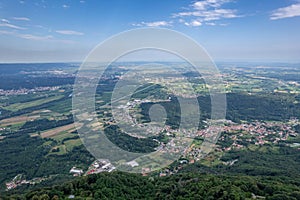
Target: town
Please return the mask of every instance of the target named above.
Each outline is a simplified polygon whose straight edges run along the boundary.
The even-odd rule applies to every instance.
[[[19,95],[33,94],[37,92],[48,91],[55,91],[60,89],[60,87],[58,86],[54,86],[52,87],[36,87],[32,89],[23,88],[19,89],[15,89],[7,90],[0,89],[0,96]]]
[[[229,120],[226,121],[227,125],[222,128],[222,132],[215,147],[215,151],[222,152],[226,152],[235,149],[242,149],[248,147],[249,145],[260,146],[266,144],[278,144],[279,142],[288,140],[290,138],[297,137],[299,133],[297,133],[292,127],[299,125],[299,119],[291,119],[288,123],[280,122],[265,122],[257,121],[239,124],[234,123]],[[201,143],[197,145],[194,144],[190,147],[185,156],[191,158],[191,160],[201,160]],[[208,129],[204,129],[199,131],[198,131],[197,135],[201,138],[205,138],[208,133]],[[297,146],[297,142],[291,145],[293,146]],[[300,150],[300,148],[297,149]]]

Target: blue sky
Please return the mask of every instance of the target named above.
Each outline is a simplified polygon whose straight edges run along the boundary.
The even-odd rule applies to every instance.
[[[200,1],[182,0],[64,0],[0,0],[0,62],[47,62],[70,61],[82,61],[88,53],[99,43],[111,36],[120,32],[139,27],[156,27],[167,28],[179,31],[193,38],[207,50],[215,61],[300,61],[300,0],[204,0]]]

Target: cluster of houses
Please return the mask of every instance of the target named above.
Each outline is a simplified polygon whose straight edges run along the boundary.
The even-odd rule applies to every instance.
[[[86,175],[93,174],[95,174],[103,172],[111,172],[116,169],[115,168],[112,164],[111,164],[109,160],[103,159],[99,159],[95,161],[94,161],[86,173]]]
[[[115,168],[110,162],[109,160],[103,159],[98,159],[100,160],[95,160],[88,169],[85,175],[101,173],[102,172],[111,172],[116,169]],[[73,174],[73,176],[80,176],[84,174],[83,170],[79,168],[75,167],[73,167],[70,171],[71,174]]]
[[[19,95],[28,94],[44,91],[54,91],[59,89],[59,87],[58,86],[54,86],[52,87],[38,87],[31,89],[24,88],[20,89],[5,90],[1,89],[0,90],[0,97],[1,95],[5,96],[14,95]]]
[[[230,146],[222,147],[216,147],[216,150],[221,151],[229,151],[233,149],[240,149],[244,148],[247,144],[259,145],[263,145],[267,143],[275,144],[281,141],[285,141],[290,137],[295,137],[299,134],[292,128],[297,124],[299,124],[298,120],[291,120],[287,123],[277,122],[265,122],[257,121],[249,123],[240,124],[236,124],[231,122],[221,128],[222,133],[218,141],[222,142],[229,139],[232,143]],[[193,145],[186,151],[186,156],[191,157],[194,159],[199,160],[201,155],[201,149],[199,145]],[[211,128],[209,128],[198,131],[197,135],[203,138],[209,137],[209,134],[211,134]]]
[[[23,184],[29,184],[29,182],[25,180],[17,180],[19,181],[15,181],[7,182],[6,185],[6,190],[9,190],[14,189],[19,186]]]
[[[73,174],[73,176],[81,176],[83,174],[83,170],[76,167],[72,167],[69,173]]]
[[[244,140],[245,140],[245,142],[251,143],[257,145],[262,145],[268,143],[277,143],[280,141],[284,141],[288,139],[288,137],[296,137],[297,133],[293,129],[292,124],[277,122],[261,122],[257,121],[252,123],[233,125],[224,127],[224,132],[226,133],[230,133],[234,132],[238,133],[230,136],[230,137],[234,142],[232,146],[237,148],[241,148],[244,146],[238,143]],[[250,137],[246,139],[242,139],[245,134],[245,133],[250,135]],[[224,136],[221,136],[220,140],[224,140]],[[227,150],[231,150],[230,147],[229,149],[225,149]]]
[[[103,160],[98,160],[94,161],[92,165],[89,168],[85,175],[94,174],[104,172],[111,172],[116,169],[115,168],[108,160]],[[11,181],[6,183],[6,190],[9,190],[14,189],[19,186],[25,184],[34,184],[39,183],[42,181],[46,180],[48,178],[35,178],[31,180],[27,180],[23,178],[23,175],[19,174],[18,175],[14,177]],[[80,176],[84,174],[84,171],[81,169],[76,167],[72,167],[69,172],[71,174],[73,174],[73,176]]]
[[[15,189],[15,188],[24,184],[31,184],[33,185],[41,182],[47,179],[48,178],[35,178],[31,180],[28,180],[24,179],[22,174],[19,174],[15,176],[11,181],[6,183],[5,186],[6,184],[6,188],[7,192],[9,190]]]

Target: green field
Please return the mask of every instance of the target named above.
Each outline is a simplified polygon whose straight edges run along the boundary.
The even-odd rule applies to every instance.
[[[35,106],[41,105],[45,103],[51,102],[52,101],[57,100],[63,97],[63,95],[58,95],[56,96],[52,96],[50,97],[37,100],[31,101],[24,103],[15,103],[5,107],[4,108],[11,111],[15,111],[23,109],[28,108]]]
[[[70,151],[76,146],[78,146],[82,144],[82,142],[80,138],[78,139],[74,139],[65,141],[64,143],[66,147],[67,152],[68,151]]]

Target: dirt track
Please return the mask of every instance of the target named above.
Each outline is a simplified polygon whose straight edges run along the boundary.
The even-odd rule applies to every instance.
[[[44,138],[48,138],[54,136],[63,131],[69,130],[70,129],[75,128],[74,124],[70,124],[68,125],[67,125],[59,127],[46,131],[42,133],[41,132],[41,137]]]

